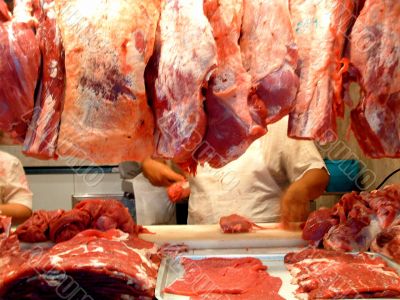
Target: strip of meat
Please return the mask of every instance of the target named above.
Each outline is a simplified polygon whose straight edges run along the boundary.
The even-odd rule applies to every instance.
[[[37,100],[36,99],[32,120],[29,126],[24,143],[23,154],[43,159],[57,158],[56,149],[63,101],[65,89],[65,67],[64,54],[60,32],[56,22],[56,18],[54,6],[54,0],[45,0],[40,10],[39,26],[36,35],[39,42],[42,58],[42,68],[40,85]]]
[[[11,138],[20,143],[24,140],[27,128],[32,116],[34,101],[34,93],[38,77],[40,60],[40,54],[39,49],[32,26],[32,0],[20,0],[15,2],[14,16],[12,21],[0,23],[0,58],[0,76],[2,84],[0,86],[0,130],[7,133]]]
[[[236,214],[232,214],[232,215],[221,217],[219,222],[221,229],[223,233],[246,233],[251,232],[254,228],[261,229],[277,229],[279,225],[274,225],[270,227],[263,227],[258,225],[243,217]]]
[[[206,118],[203,108],[204,97],[201,89],[206,86],[209,77],[217,62],[216,45],[212,33],[211,27],[203,12],[203,0],[163,0],[162,5],[162,10],[160,22],[160,52],[155,54],[157,67],[154,83],[154,92],[153,107],[155,111],[157,127],[156,132],[156,149],[157,155],[167,159],[172,159],[184,169],[194,173],[196,164],[192,154],[203,139],[206,127]]]
[[[358,106],[351,112],[351,127],[365,155],[375,158],[388,157],[400,157],[400,122],[399,118],[400,110],[400,29],[398,22],[400,15],[400,2],[388,0],[379,1],[375,0],[367,0],[355,24],[351,34],[350,53],[351,64],[359,71],[361,76],[359,83],[362,89],[362,98]]]
[[[205,13],[211,24],[217,47],[218,59],[218,67],[211,77],[207,91],[205,105],[207,113],[207,130],[203,141],[196,153],[197,160],[202,164],[206,162],[214,168],[221,167],[241,156],[254,140],[266,133],[264,128],[255,124],[251,116],[247,99],[250,92],[251,82],[251,77],[243,67],[239,44],[239,40],[243,13],[243,0],[225,0],[221,1],[213,0],[206,0],[204,4]]]
[[[298,88],[299,83],[298,76],[294,73],[297,66],[298,54],[290,19],[288,4],[288,0],[244,0],[244,12],[240,44],[244,67],[251,74],[252,80],[252,85],[249,97],[249,104],[252,108],[252,117],[259,124],[263,126],[277,121],[289,113],[292,109]]]
[[[57,22],[60,28],[65,50],[66,75],[67,79],[64,105],[57,148],[58,155],[72,156],[100,163],[118,163],[122,161],[140,161],[153,153],[153,136],[154,126],[152,113],[147,103],[144,80],[144,70],[153,50],[157,23],[159,16],[158,0],[144,1],[135,0],[105,1],[56,0]]]
[[[344,106],[341,95],[342,85],[342,73],[346,70],[346,66],[342,66],[342,55],[346,33],[353,18],[354,0],[290,0],[290,8],[296,39],[299,49],[299,56],[300,86],[294,109],[290,114],[289,123],[289,137],[304,139],[312,139],[322,143],[330,142],[336,140],[336,116],[343,116]]]

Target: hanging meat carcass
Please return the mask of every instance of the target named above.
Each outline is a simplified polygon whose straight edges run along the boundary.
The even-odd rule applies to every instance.
[[[290,0],[290,9],[292,17],[292,22],[299,50],[299,56],[300,86],[294,109],[290,114],[289,125],[289,137],[304,139],[312,139],[322,143],[330,142],[336,140],[336,116],[343,116],[344,107],[341,95],[342,89],[342,74],[346,69],[346,65],[343,65],[342,55],[346,34],[351,23],[355,4],[353,0]]]
[[[400,2],[389,0],[378,1],[374,0],[367,0],[355,24],[351,34],[350,57],[352,65],[358,70],[360,77],[359,83],[361,87],[362,95],[361,103],[351,112],[351,127],[364,153],[372,158],[391,157],[400,157],[400,51],[400,28],[399,24],[400,14]]]
[[[206,128],[206,117],[203,107],[204,96],[202,92],[211,74],[217,63],[216,46],[213,36],[211,27],[203,12],[203,0],[163,0],[159,28],[159,38],[151,68],[148,68],[149,88],[153,96],[153,107],[156,117],[156,151],[157,155],[167,159],[172,159],[184,169],[191,172],[195,172],[196,163],[193,156],[194,152],[203,139]]]
[[[65,89],[65,75],[64,54],[60,32],[56,22],[54,0],[44,0],[38,10],[39,18],[39,23],[36,36],[38,40],[42,57],[42,68],[40,86],[34,109],[33,117],[28,129],[24,143],[23,152],[26,155],[46,159],[56,158],[56,147],[61,116],[62,106]]]
[[[298,57],[298,53],[291,24],[287,0],[244,0],[244,12],[240,44],[244,67],[251,74],[252,80],[252,85],[249,97],[249,102],[252,108],[252,116],[257,123],[263,126],[277,121],[290,112],[293,106],[297,91],[299,82],[298,77],[295,73]]]
[[[34,101],[34,93],[39,73],[40,53],[33,29],[34,22],[32,16],[32,0],[19,0],[15,2],[14,15],[11,21],[5,22],[0,22],[0,76],[1,80],[0,89],[0,130],[5,132],[17,142],[23,142],[27,128],[32,116]]]
[[[253,141],[266,133],[265,129],[255,123],[251,116],[247,99],[250,92],[251,82],[251,77],[243,67],[239,44],[239,40],[243,13],[243,0],[225,0],[221,1],[213,0],[205,0],[204,5],[205,13],[211,24],[217,47],[218,61],[218,67],[211,77],[206,96],[207,130],[203,141],[196,153],[197,160],[201,163],[207,162],[213,167],[221,167],[242,155]]]
[[[127,160],[140,161],[153,153],[153,137],[154,125],[152,113],[147,103],[144,80],[144,70],[153,51],[156,28],[159,16],[159,4],[157,0],[146,1],[132,0],[111,1],[99,0],[94,1],[84,0],[56,0],[57,22],[60,28],[65,51],[66,77],[67,77],[65,98],[57,149],[58,154],[65,156],[72,156],[90,160],[99,163],[117,163]]]

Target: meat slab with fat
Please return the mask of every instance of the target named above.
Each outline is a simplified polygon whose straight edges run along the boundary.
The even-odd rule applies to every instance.
[[[400,60],[400,27],[398,21],[400,17],[400,2],[389,0],[378,1],[374,0],[367,0],[359,16],[356,21],[351,34],[350,53],[350,59],[353,66],[359,71],[360,77],[359,83],[362,91],[362,98],[356,109],[351,112],[351,127],[364,153],[372,158],[391,157],[400,157],[400,70],[399,66]]]
[[[375,239],[371,245],[371,250],[384,255],[400,264],[400,218],[399,221],[394,224],[390,227],[385,229],[377,235]]]
[[[289,123],[289,136],[293,138],[306,139],[312,139],[322,143],[330,142],[336,140],[336,116],[343,116],[344,106],[342,99],[342,73],[346,70],[346,66],[342,66],[342,55],[346,34],[353,18],[354,0],[290,0],[290,8],[295,35],[299,50],[299,59],[300,85],[294,108],[290,114]]]
[[[221,1],[213,0],[205,0],[204,5],[205,13],[212,27],[217,47],[218,61],[218,67],[211,77],[206,95],[205,107],[207,114],[207,127],[205,137],[195,155],[200,164],[207,163],[213,167],[221,167],[241,156],[254,140],[266,133],[264,127],[257,125],[252,118],[247,100],[250,92],[251,82],[251,76],[244,70],[239,44],[239,40],[243,14],[243,0],[225,0]]]
[[[144,80],[144,70],[153,51],[156,28],[159,16],[158,1],[154,0],[144,2],[136,0],[108,1],[100,1],[56,0],[57,22],[60,27],[65,53],[66,75],[67,79],[64,106],[57,148],[59,155],[72,156],[93,161],[97,163],[117,163],[131,160],[140,161],[153,153],[153,135],[154,125],[152,113],[147,103]]]
[[[69,241],[57,244],[47,251],[33,252],[24,260],[20,259],[18,267],[14,265],[12,270],[8,268],[0,268],[0,297],[5,300],[12,299],[58,299],[60,295],[64,298],[85,299],[120,299],[130,297],[136,299],[153,299],[158,268],[160,260],[157,254],[157,248],[154,244],[139,239],[117,230],[102,232],[94,230],[89,230],[79,234]]]
[[[157,155],[167,159],[172,159],[187,171],[194,173],[197,165],[194,159],[193,153],[202,140],[205,133],[207,120],[203,107],[204,96],[202,92],[207,83],[208,79],[217,63],[216,46],[213,36],[211,27],[203,12],[203,0],[163,0],[159,31],[160,40],[153,57],[155,70],[151,70],[153,79],[150,81],[155,84],[149,88],[153,90],[153,107],[156,117],[156,131],[155,142]]]
[[[187,258],[180,259],[185,272],[183,278],[175,280],[170,286],[165,288],[164,292],[179,295],[191,296],[191,299],[244,299],[248,300],[265,299],[283,299],[278,293],[282,283],[281,279],[268,275],[266,268],[258,258],[208,258],[200,260],[195,260]]]
[[[321,299],[356,298],[400,298],[400,277],[394,269],[388,266],[386,262],[380,257],[373,258],[364,253],[358,254],[346,254],[334,251],[321,250],[315,249],[306,249],[297,253],[288,253],[285,257],[285,262],[288,269],[293,277],[293,283],[298,284],[299,288],[296,291],[296,296],[300,299]]]
[[[56,149],[63,102],[65,89],[65,69],[64,54],[60,31],[56,23],[55,4],[54,0],[44,0],[39,8],[39,23],[36,35],[40,48],[42,59],[42,66],[41,77],[38,95],[36,100],[32,119],[30,123],[24,143],[23,154],[43,159],[57,158]]]
[[[290,19],[288,1],[286,0],[244,0],[244,11],[243,22],[241,32],[240,44],[243,62],[245,69],[251,76],[251,90],[249,96],[249,102],[253,119],[259,124],[264,126],[277,121],[289,113],[292,109],[298,88],[299,83],[298,76],[294,73],[297,66],[298,54]]]
[[[0,76],[1,80],[0,89],[0,130],[6,133],[17,142],[22,143],[25,137],[28,125],[32,117],[34,102],[34,94],[39,72],[40,56],[39,46],[35,38],[32,15],[32,0],[19,0],[15,2],[14,15],[12,20],[7,22],[0,22]]]

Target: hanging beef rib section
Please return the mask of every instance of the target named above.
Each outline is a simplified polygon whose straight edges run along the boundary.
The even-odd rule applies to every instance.
[[[140,161],[153,153],[153,115],[147,103],[144,80],[144,70],[153,51],[156,28],[159,16],[158,2],[154,0],[144,2],[136,0],[108,1],[100,0],[93,1],[56,0],[57,20],[60,27],[65,50],[65,58],[67,82],[65,99],[57,150],[60,155],[78,157],[100,163],[118,163],[125,160]]]
[[[354,0],[290,0],[290,6],[292,21],[299,50],[299,61],[300,85],[294,108],[290,115],[289,124],[289,137],[304,139],[312,139],[322,143],[330,142],[336,140],[336,117],[343,116],[344,108],[341,94],[342,86],[342,72],[347,69],[342,64],[342,54],[345,41],[345,37],[353,16]]]
[[[359,72],[361,76],[359,82],[361,86],[362,94],[361,102],[351,114],[351,127],[364,153],[372,158],[391,157],[400,157],[400,66],[400,27],[398,21],[400,17],[400,2],[388,0],[379,1],[373,0],[367,0],[355,24],[351,34],[351,63]]]
[[[253,118],[257,123],[263,126],[277,121],[290,112],[293,106],[297,91],[299,82],[298,77],[295,73],[298,57],[297,47],[295,43],[289,12],[288,4],[288,0],[244,0],[244,12],[240,44],[244,67],[251,74],[252,80],[251,90],[249,96],[249,101]]]
[[[203,0],[163,0],[162,5],[162,12],[159,26],[160,34],[160,47],[155,47],[159,52],[154,54],[156,68],[153,75],[154,89],[153,107],[156,115],[156,153],[163,158],[172,159],[185,169],[194,172],[196,163],[192,154],[203,139],[206,128],[206,117],[203,107],[204,96],[201,89],[206,85],[212,70],[217,63],[216,46],[210,25],[203,12]]]

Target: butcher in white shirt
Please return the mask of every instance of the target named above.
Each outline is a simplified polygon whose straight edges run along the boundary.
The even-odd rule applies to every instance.
[[[5,152],[0,151],[0,215],[4,215],[12,217],[13,223],[20,223],[30,217],[32,212],[32,193],[29,188],[23,167],[20,161],[15,157]]]
[[[268,133],[260,139],[256,140],[240,158],[219,169],[213,169],[207,165],[198,167],[196,177],[189,177],[191,193],[189,201],[188,224],[214,224],[219,222],[220,217],[235,213],[246,217],[255,222],[265,223],[282,221],[285,227],[289,227],[289,223],[302,221],[307,218],[309,211],[309,201],[319,197],[324,191],[329,181],[329,175],[323,160],[313,141],[306,141],[287,138],[287,128],[288,118],[286,117],[280,121],[268,126]],[[163,162],[147,158],[142,165],[143,173],[154,186],[167,186],[173,183],[185,179],[182,175],[175,172]]]

